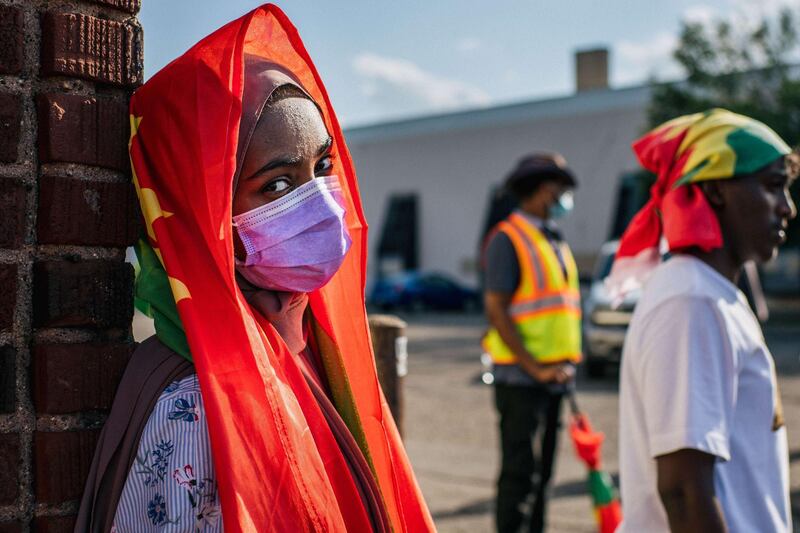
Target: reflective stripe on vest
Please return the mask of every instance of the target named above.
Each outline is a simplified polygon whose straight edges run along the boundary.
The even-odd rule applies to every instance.
[[[520,266],[520,281],[509,308],[509,313],[528,352],[539,362],[577,361],[581,360],[580,301],[578,271],[571,253],[566,244],[561,244],[560,251],[564,264],[563,268],[552,245],[541,231],[519,214],[515,213],[497,225],[497,229],[508,236],[514,247]],[[483,347],[492,357],[495,364],[512,364],[517,362],[517,358],[505,344],[496,330],[492,327],[484,338]]]

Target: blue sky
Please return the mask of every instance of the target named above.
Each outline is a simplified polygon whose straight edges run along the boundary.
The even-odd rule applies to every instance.
[[[800,0],[496,0],[492,1],[450,0],[338,0],[334,1],[292,0],[278,3],[298,28],[330,94],[340,120],[347,126],[568,94],[573,91],[573,52],[578,49],[607,45],[611,52],[611,83],[615,88],[641,83],[651,77],[673,80],[682,74],[669,56],[676,43],[681,19],[707,21],[725,17],[740,28],[777,12],[781,6],[792,6],[800,15]],[[213,30],[261,4],[255,0],[144,0],[140,16],[145,32],[145,69],[148,77]]]

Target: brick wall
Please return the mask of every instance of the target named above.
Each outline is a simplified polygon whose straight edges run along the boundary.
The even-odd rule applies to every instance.
[[[124,262],[125,250],[138,234],[137,206],[130,178],[127,154],[128,123],[127,104],[132,90],[142,82],[142,31],[135,17],[141,0],[0,0],[0,532],[26,531],[70,532],[93,449],[133,345],[129,327],[132,315],[132,268]]]

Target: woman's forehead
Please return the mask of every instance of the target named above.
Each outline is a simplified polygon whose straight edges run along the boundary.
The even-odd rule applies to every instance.
[[[261,116],[256,127],[252,142],[257,142],[276,145],[293,144],[317,144],[327,141],[329,136],[320,112],[314,103],[306,98],[293,96],[282,99],[267,106]]]
[[[790,162],[788,156],[781,156],[755,174],[757,174],[763,177],[770,177],[778,175],[785,176],[789,173],[789,168]]]

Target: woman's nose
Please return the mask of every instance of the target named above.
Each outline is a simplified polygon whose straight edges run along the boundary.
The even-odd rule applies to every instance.
[[[298,185],[299,186],[307,183],[316,178],[315,177],[313,170],[309,172],[304,172],[298,180],[297,186]]]
[[[783,197],[778,206],[780,217],[787,219],[794,219],[797,215],[797,208],[789,192],[786,192]]]

